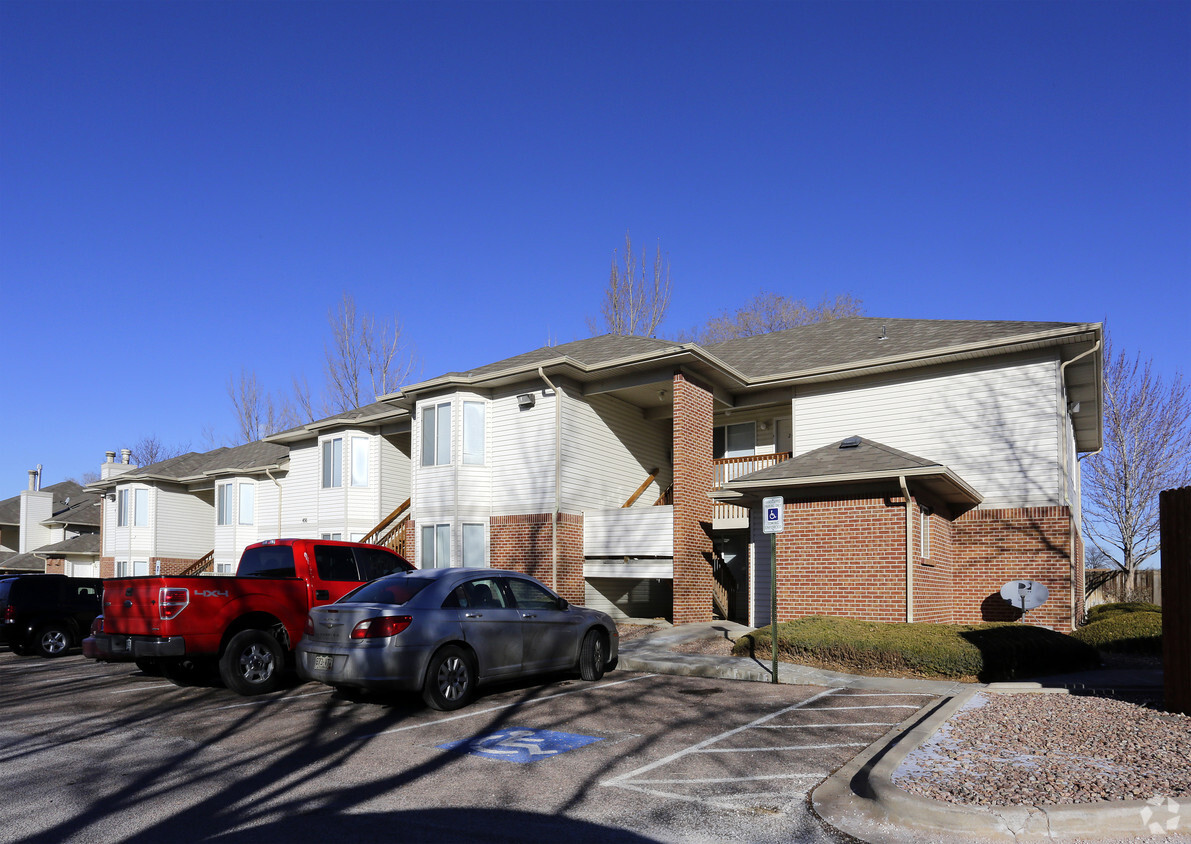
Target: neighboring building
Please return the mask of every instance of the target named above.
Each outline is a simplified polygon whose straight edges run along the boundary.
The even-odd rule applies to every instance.
[[[92,576],[98,560],[99,497],[73,481],[64,481],[41,489],[39,470],[30,470],[27,488],[18,495],[0,502],[0,574],[40,572],[63,573],[76,576]]]
[[[973,621],[1011,616],[995,593],[1012,577],[1039,580],[1051,587],[1051,601],[1030,620],[1069,630],[1082,613],[1082,540],[1077,453],[1100,448],[1101,325],[1096,324],[904,320],[851,318],[701,347],[648,338],[603,336],[543,349],[414,385],[382,400],[412,413],[412,532],[418,565],[492,565],[529,571],[571,599],[628,616],[663,615],[680,622],[711,619],[713,609],[749,624],[769,623],[768,538],[760,532],[759,493],[787,491],[788,517],[804,522],[802,543],[779,544],[779,619],[817,612],[887,620]],[[864,438],[844,479],[817,478],[819,458],[786,462],[854,436]],[[909,553],[904,488],[911,498]]]

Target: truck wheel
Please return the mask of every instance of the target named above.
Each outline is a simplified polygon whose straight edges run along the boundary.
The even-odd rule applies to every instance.
[[[69,630],[58,624],[49,624],[38,629],[34,638],[34,648],[39,655],[49,658],[63,656],[72,644],[72,640]]]
[[[579,661],[579,667],[581,678],[586,681],[595,681],[602,678],[605,668],[605,649],[603,637],[597,630],[591,630],[586,634],[581,646]]]
[[[445,646],[433,655],[429,663],[423,686],[423,698],[426,704],[435,710],[448,711],[460,708],[470,701],[475,689],[476,672],[468,655],[461,649],[455,646]]]
[[[228,688],[242,695],[252,695],[270,692],[278,688],[281,681],[285,655],[277,639],[265,631],[252,629],[242,631],[233,636],[219,662],[220,677]]]

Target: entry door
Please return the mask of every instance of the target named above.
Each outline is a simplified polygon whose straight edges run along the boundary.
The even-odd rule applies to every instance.
[[[792,453],[792,419],[777,419],[775,422],[775,451],[779,453]]]

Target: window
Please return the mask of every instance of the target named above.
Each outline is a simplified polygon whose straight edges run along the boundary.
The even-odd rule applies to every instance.
[[[315,545],[315,560],[319,579],[326,581],[359,581],[359,576],[353,551],[350,546],[329,546]]]
[[[471,581],[463,584],[466,596],[467,603],[469,607],[478,609],[487,608],[491,609],[507,607],[503,592],[496,578],[484,578]]]
[[[463,402],[463,464],[468,465],[484,465],[485,459],[485,405],[481,402],[469,402]]]
[[[322,443],[322,488],[338,488],[342,486],[343,438],[335,438],[327,440]]]
[[[484,524],[463,524],[462,529],[462,565],[469,567],[486,567],[485,528]]]
[[[116,576],[121,578],[129,576],[131,571],[130,563],[127,561],[116,561]]]
[[[137,489],[133,491],[133,526],[148,526],[148,498],[149,490],[145,489]]]
[[[451,567],[450,525],[445,523],[440,525],[426,525],[421,527],[421,532],[419,552],[421,563],[420,567],[424,569]]]
[[[921,556],[924,558],[929,558],[931,554],[931,544],[930,540],[931,524],[930,517],[932,510],[928,507],[920,507]]]
[[[238,516],[238,524],[243,525],[254,525],[254,511],[255,485],[251,483],[242,483],[239,485]]]
[[[320,534],[320,538],[323,540],[334,541],[342,541],[342,532],[329,532]]]
[[[245,549],[240,560],[238,575],[242,577],[296,577],[292,546],[285,545],[264,545]]]
[[[369,458],[368,437],[351,437],[351,487],[366,487],[368,483],[368,462]]]
[[[560,610],[558,598],[540,586],[530,581],[509,577],[507,582],[514,597],[517,607],[524,609],[543,610]]]
[[[354,549],[357,566],[362,580],[372,580],[391,573],[411,570],[413,567],[400,557],[386,549],[373,547],[360,547]]]
[[[128,489],[120,489],[117,493],[117,526],[128,526]]]
[[[216,485],[216,495],[217,525],[228,525],[232,524],[232,490],[233,484],[229,482]]]
[[[148,561],[134,561],[132,565],[132,572],[133,576],[147,576],[149,573],[149,566]]]
[[[233,564],[229,562],[216,562],[214,565],[214,573],[220,575],[231,575],[233,572]]]
[[[445,465],[450,463],[451,435],[451,403],[442,403],[437,405],[426,406],[422,410],[422,466]]]
[[[755,452],[756,437],[755,430],[755,423],[747,422],[716,427],[713,431],[713,459],[747,456],[752,456]]]

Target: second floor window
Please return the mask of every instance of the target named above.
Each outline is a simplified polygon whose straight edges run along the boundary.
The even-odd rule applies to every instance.
[[[128,505],[128,498],[129,490],[125,489],[121,489],[117,491],[117,526],[127,526],[129,514]]]
[[[466,465],[484,465],[485,459],[485,406],[483,402],[463,402],[463,429],[462,433],[463,453],[462,462]]]
[[[422,466],[445,465],[451,463],[451,403],[443,403],[436,405],[427,405],[422,408]]]
[[[232,495],[233,483],[227,483],[217,484],[216,491],[217,525],[228,525],[232,524]]]
[[[238,508],[238,524],[243,525],[254,525],[254,509],[255,485],[251,483],[241,483],[238,489],[239,493]]]
[[[148,526],[148,489],[137,489],[133,491],[133,526]]]
[[[322,443],[322,489],[342,487],[343,438],[328,439]]]
[[[351,486],[356,487],[366,487],[368,483],[368,464],[369,456],[368,439],[364,437],[351,437]]]

